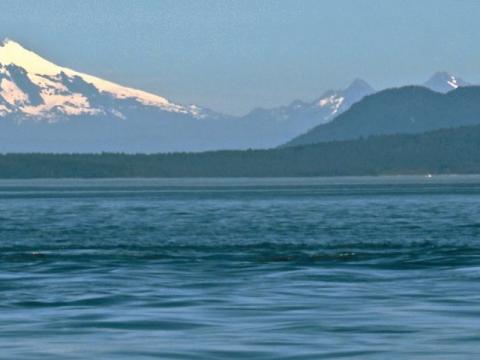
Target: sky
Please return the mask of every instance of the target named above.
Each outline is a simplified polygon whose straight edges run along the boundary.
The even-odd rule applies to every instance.
[[[296,99],[313,100],[329,89],[343,88],[355,78],[363,78],[376,89],[424,82],[437,70],[449,71],[469,81],[480,83],[480,0],[270,0],[201,0],[84,0],[80,1],[28,0],[0,0],[0,38],[8,37],[60,65],[152,92],[182,104],[197,104],[225,113],[241,115],[256,107],[270,107],[287,104]]]

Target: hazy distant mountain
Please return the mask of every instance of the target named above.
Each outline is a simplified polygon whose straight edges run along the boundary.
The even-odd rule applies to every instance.
[[[344,112],[353,104],[360,100],[367,95],[374,93],[374,89],[364,81],[360,79],[356,79],[346,88],[342,90],[331,90],[326,92],[319,98],[311,102],[305,102],[298,100],[294,101],[290,105],[267,109],[259,108],[254,110],[245,116],[242,121],[248,122],[257,126],[270,127],[274,124],[282,133],[279,132],[277,137],[271,141],[270,145],[275,146],[282,142],[282,137],[284,142],[289,140],[288,135],[293,133],[300,134],[308,130],[317,125],[326,123],[330,121],[336,116]]]
[[[404,133],[418,133],[436,129],[455,127],[466,125],[480,124],[480,87],[460,87],[445,94],[435,92],[424,87],[410,86],[394,89],[388,89],[366,97],[329,123],[318,126],[289,142],[284,146],[293,146],[332,141],[353,139],[372,135]]]
[[[7,39],[0,47],[0,152],[86,152],[109,151],[140,152],[181,151],[196,151],[218,149],[237,149],[274,147],[306,131],[314,126],[328,121],[345,110],[352,104],[374,90],[364,82],[358,79],[343,91],[331,91],[312,103],[294,102],[289,106],[268,110],[258,109],[243,117],[226,116],[195,105],[186,106],[174,103],[163,97],[139,90],[130,88],[86,74],[56,65],[13,41]]]
[[[328,91],[313,102],[295,101],[289,105],[270,109],[257,109],[242,117],[223,115],[199,106],[177,104],[157,95],[124,86],[56,65],[13,41],[7,40],[0,44],[0,152],[96,152],[103,151],[126,152],[158,152],[261,148],[275,147],[321,124],[327,123],[341,115],[353,105],[375,91],[365,81],[357,79],[344,90]],[[463,86],[466,82],[445,73],[437,73],[427,84],[436,91],[446,91],[447,87]],[[349,137],[348,132],[337,137]]]
[[[437,72],[427,81],[422,85],[432,90],[437,92],[446,93],[459,87],[470,86],[471,84],[458,77],[457,77],[446,72]]]

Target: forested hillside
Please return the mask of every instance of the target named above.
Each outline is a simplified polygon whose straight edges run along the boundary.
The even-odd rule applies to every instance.
[[[329,123],[318,126],[289,142],[284,146],[296,146],[331,141],[356,139],[362,137],[377,135],[408,133],[419,133],[439,129],[480,124],[480,87],[464,87],[453,90],[446,94],[438,93],[424,87],[412,86],[385,90],[366,97]]]

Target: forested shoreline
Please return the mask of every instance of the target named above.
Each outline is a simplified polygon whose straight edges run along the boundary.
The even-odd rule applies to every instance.
[[[450,129],[439,130],[422,134],[377,136],[357,140],[333,142],[304,146],[266,150],[225,151],[215,151],[199,153],[139,154],[102,153],[98,154],[0,154],[0,178],[87,178],[170,177],[289,177],[383,175],[410,174],[469,174],[480,173],[480,125]]]

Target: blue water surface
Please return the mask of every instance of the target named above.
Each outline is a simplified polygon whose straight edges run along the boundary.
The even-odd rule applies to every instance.
[[[480,355],[480,177],[475,176],[296,179],[10,180],[0,181],[0,359],[436,359],[477,359]]]

